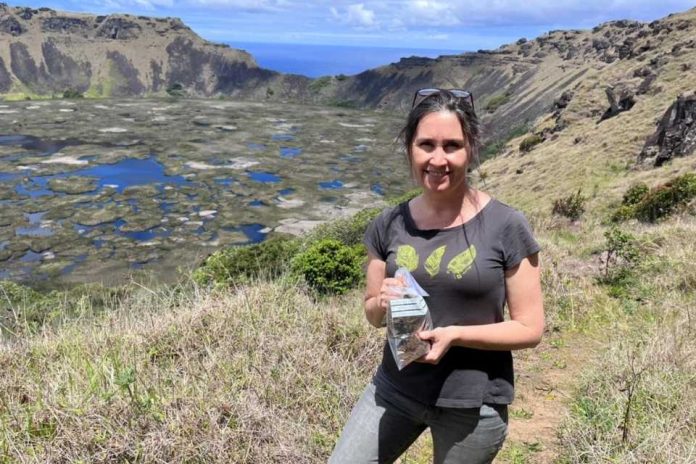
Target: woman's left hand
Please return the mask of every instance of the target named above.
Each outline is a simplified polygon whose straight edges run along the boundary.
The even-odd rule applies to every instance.
[[[421,340],[429,342],[431,346],[429,352],[416,361],[420,362],[433,364],[437,364],[449,349],[454,338],[453,327],[440,327],[430,330],[418,332],[418,336]]]

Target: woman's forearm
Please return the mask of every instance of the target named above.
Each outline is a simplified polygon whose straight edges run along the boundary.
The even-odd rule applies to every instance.
[[[535,347],[540,342],[543,332],[543,325],[529,326],[518,321],[510,320],[492,324],[465,326],[451,326],[444,328],[451,332],[452,341],[450,345],[490,350],[511,350]]]
[[[385,318],[386,312],[379,304],[379,297],[373,296],[365,299],[364,304],[364,309],[366,318],[371,325],[377,328],[384,327],[385,323]]]

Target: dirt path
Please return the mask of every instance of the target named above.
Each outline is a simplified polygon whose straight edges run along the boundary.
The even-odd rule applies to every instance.
[[[582,376],[584,366],[596,351],[591,342],[586,337],[564,333],[546,335],[539,347],[532,350],[524,350],[515,353],[516,389],[516,400],[510,408],[510,423],[508,439],[496,462],[520,464],[552,464],[560,454],[558,434],[561,424],[568,413],[572,394]]]

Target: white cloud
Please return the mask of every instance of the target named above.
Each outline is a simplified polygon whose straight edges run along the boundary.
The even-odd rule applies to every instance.
[[[351,4],[341,10],[334,7],[329,8],[333,17],[343,24],[354,27],[370,29],[378,27],[379,25],[375,18],[375,11],[365,8],[364,3],[359,3],[357,4]]]

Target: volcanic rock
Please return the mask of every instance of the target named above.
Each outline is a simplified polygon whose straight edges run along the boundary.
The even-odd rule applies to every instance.
[[[641,152],[638,156],[638,163],[652,163],[656,168],[675,157],[680,157],[693,154],[696,149],[696,94],[686,95],[682,95],[669,107],[660,120],[656,132],[648,138]]]

